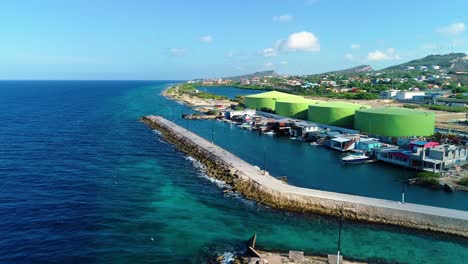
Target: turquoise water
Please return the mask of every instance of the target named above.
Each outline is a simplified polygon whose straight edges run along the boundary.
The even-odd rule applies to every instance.
[[[0,199],[0,263],[69,263],[204,263],[207,256],[214,252],[219,253],[239,250],[242,243],[254,233],[258,235],[257,245],[265,249],[280,250],[302,250],[308,253],[328,254],[335,252],[338,227],[336,221],[322,217],[285,213],[263,207],[234,195],[223,194],[217,183],[210,180],[198,169],[195,163],[163,141],[156,133],[137,121],[141,115],[159,113],[178,120],[178,114],[189,111],[186,107],[165,99],[159,95],[168,82],[0,82],[0,121],[7,126],[0,127],[0,137],[4,139],[0,144],[0,172],[2,176]],[[386,263],[462,263],[468,258],[468,242],[464,239],[424,233],[413,233],[403,229],[345,222],[343,228],[342,254],[350,258]],[[257,137],[216,122],[193,122],[188,125],[209,137],[212,125],[216,128],[215,141],[232,134],[231,140],[253,138],[261,145],[260,140],[277,140]],[[236,148],[244,149],[248,141]]]

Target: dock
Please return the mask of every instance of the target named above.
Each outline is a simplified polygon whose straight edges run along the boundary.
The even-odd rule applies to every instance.
[[[392,225],[451,234],[468,238],[468,212],[464,211],[409,203],[403,203],[395,201],[331,192],[293,186],[277,179],[273,176],[264,173],[257,167],[248,163],[224,149],[160,116],[146,116],[141,118],[141,121],[151,128],[159,130],[166,141],[172,144],[181,151],[199,160],[205,167],[209,176],[226,182],[246,197],[275,208],[293,211],[313,213],[334,216],[340,216],[351,220]]]

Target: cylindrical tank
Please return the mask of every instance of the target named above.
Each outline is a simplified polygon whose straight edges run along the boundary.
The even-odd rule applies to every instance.
[[[308,106],[319,103],[320,101],[313,100],[307,99],[300,99],[302,100],[287,98],[285,99],[280,99],[276,100],[275,113],[278,115],[295,118],[298,119],[307,120],[308,114]]]
[[[268,92],[257,94],[249,95],[245,97],[244,104],[245,104],[247,108],[258,109],[270,109],[274,111],[275,109],[276,100],[288,98],[301,100],[304,98],[303,97],[295,95],[280,92],[274,91],[270,91],[272,92]]]
[[[321,124],[350,128],[354,127],[354,114],[357,109],[365,108],[369,108],[371,106],[342,102],[325,102],[319,104],[313,105],[309,105],[308,110],[308,120],[314,122]]]
[[[435,122],[435,116],[433,112],[397,107],[382,107],[384,108],[367,109],[357,110],[355,116],[355,129],[359,130],[363,132],[375,135],[392,137],[413,136],[429,136],[434,134]]]

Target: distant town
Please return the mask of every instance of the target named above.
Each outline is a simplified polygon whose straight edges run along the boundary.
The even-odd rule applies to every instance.
[[[205,86],[233,86],[252,89],[277,90],[296,94],[343,99],[367,100],[374,99],[389,99],[408,100],[408,102],[434,104],[452,107],[467,107],[468,100],[468,57],[463,52],[445,55],[432,55],[417,61],[417,63],[411,62],[381,70],[375,71],[368,65],[359,66],[351,69],[320,74],[296,76],[280,75],[273,71],[261,72],[248,75],[229,78],[215,78],[192,80],[187,83]],[[433,64],[417,65],[426,62],[440,61],[442,65]],[[436,60],[429,58],[432,56],[439,56]]]

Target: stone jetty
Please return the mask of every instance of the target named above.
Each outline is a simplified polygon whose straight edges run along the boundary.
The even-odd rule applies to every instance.
[[[139,119],[151,128],[160,131],[165,140],[181,151],[199,160],[205,167],[207,175],[230,184],[233,189],[246,197],[275,208],[299,212],[312,213],[333,216],[340,216],[351,220],[392,225],[451,234],[468,238],[468,212],[457,210],[372,198],[324,191],[293,186],[264,173],[259,168],[248,163],[218,146],[191,132],[171,122],[160,116],[146,116]]]

